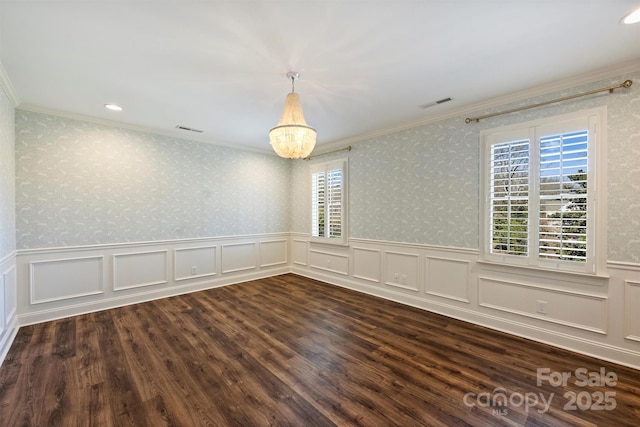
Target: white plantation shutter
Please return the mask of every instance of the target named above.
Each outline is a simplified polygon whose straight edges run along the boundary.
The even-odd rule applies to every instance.
[[[328,220],[327,229],[327,237],[332,238],[340,238],[342,235],[342,203],[343,181],[343,175],[341,167],[340,169],[327,170],[327,216]]]
[[[315,240],[342,244],[346,243],[346,169],[347,163],[345,159],[328,163],[313,165],[311,169],[312,185],[312,211],[311,215],[312,231],[311,235]]]
[[[481,243],[483,258],[507,264],[526,265],[564,270],[594,273],[605,268],[606,247],[595,243],[606,241],[606,227],[604,203],[596,204],[596,188],[605,188],[605,173],[596,174],[596,165],[606,166],[606,139],[603,131],[606,127],[606,109],[601,108],[520,124],[482,132],[485,147],[482,153],[482,178],[485,206],[483,210]]]
[[[491,253],[497,253],[524,256],[528,255],[529,209],[529,140],[524,140],[494,144],[491,149],[490,184],[490,215]]]
[[[587,261],[587,230],[589,195],[587,190],[588,184],[588,147],[589,139],[587,130],[562,134],[540,137],[540,201],[539,224],[539,257],[544,258],[583,262]]]
[[[320,171],[312,174],[312,236],[317,237],[325,237],[325,219],[326,197],[325,198],[326,190],[326,171]]]

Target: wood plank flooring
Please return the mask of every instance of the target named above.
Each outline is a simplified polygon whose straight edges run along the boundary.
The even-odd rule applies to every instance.
[[[21,328],[0,371],[0,426],[370,426],[638,426],[640,418],[640,371],[598,360],[323,283],[290,274]],[[566,386],[537,385],[537,368],[549,368],[549,374],[572,372]],[[594,373],[591,385],[582,386],[575,374],[580,367]],[[597,385],[601,369],[618,377],[615,385]],[[571,402],[571,393],[575,393],[575,411],[564,407]],[[552,401],[547,411],[543,399]],[[500,395],[507,399],[501,407]]]

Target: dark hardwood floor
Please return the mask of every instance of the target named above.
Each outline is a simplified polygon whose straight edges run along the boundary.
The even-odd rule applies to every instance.
[[[422,426],[523,426],[638,426],[640,421],[640,371],[598,360],[294,275],[285,275],[21,328],[0,371],[0,425],[5,426],[192,426]],[[549,383],[563,372],[572,373],[565,386]],[[540,387],[537,383],[537,368],[549,368]],[[592,381],[583,386],[582,376]]]

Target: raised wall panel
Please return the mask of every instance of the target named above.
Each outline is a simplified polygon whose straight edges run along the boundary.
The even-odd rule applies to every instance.
[[[353,247],[353,277],[356,278],[373,282],[378,283],[380,282],[381,251],[377,249],[364,248],[358,247]]]
[[[285,264],[287,263],[287,240],[284,239],[280,240],[261,241],[259,245],[260,267],[266,267]]]
[[[6,328],[7,321],[6,312],[6,294],[5,279],[4,275],[0,275],[0,333]]]
[[[340,254],[312,249],[309,252],[309,265],[314,268],[339,274],[344,275],[348,275],[349,261],[348,255]]]
[[[15,266],[13,266],[2,274],[2,280],[4,284],[4,300],[5,326],[9,324],[11,318],[15,315],[17,308],[17,279]]]
[[[174,280],[177,281],[216,275],[216,254],[217,246],[209,246],[189,248],[180,248],[174,250]]]
[[[183,239],[168,241],[94,245],[87,247],[74,247],[31,249],[19,251],[14,259],[7,256],[7,262],[0,260],[0,278],[4,271],[11,270],[5,278],[4,294],[14,302],[11,308],[14,314],[10,316],[7,303],[4,309],[5,318],[11,316],[7,331],[14,324],[26,325],[121,306],[270,276],[289,272],[289,233],[267,233],[263,234],[223,237]],[[261,243],[267,243],[262,249],[274,258],[266,258],[266,263],[287,259],[287,263],[265,268],[258,268],[258,248]],[[86,259],[92,269],[87,272],[82,270],[83,264],[79,259]],[[89,295],[101,293],[92,297],[69,299],[78,296]],[[63,299],[54,303],[38,304],[38,303]],[[36,298],[36,305],[30,302],[32,298]],[[56,268],[65,273],[62,277]],[[228,274],[222,274],[223,266]],[[190,273],[195,266],[195,274]],[[8,286],[9,282],[17,286]]]
[[[469,303],[469,262],[460,260],[428,256],[426,259],[426,292],[427,294],[454,300]]]
[[[419,269],[419,254],[385,251],[386,265],[386,275],[385,284],[391,286],[405,289],[413,291],[419,291],[418,285]]]
[[[113,255],[113,289],[116,291],[149,286],[163,284],[168,282],[168,250],[160,250],[158,251],[151,251],[121,254],[117,254]]]
[[[607,327],[607,297],[561,290],[522,283],[518,283],[488,278],[479,277],[479,305],[498,310],[590,331],[605,334]],[[546,302],[546,315],[537,311],[538,301]]]
[[[228,273],[241,271],[255,269],[257,262],[256,243],[252,242],[248,243],[237,243],[222,245],[221,262],[222,273]]]
[[[294,239],[292,243],[292,260],[294,264],[306,266],[308,265],[308,241]]]
[[[640,282],[625,281],[625,289],[624,293],[625,305],[625,338],[631,340],[640,342]]]
[[[93,256],[65,259],[34,261],[29,263],[30,278],[30,304],[37,304],[104,293],[103,292],[103,256]]]

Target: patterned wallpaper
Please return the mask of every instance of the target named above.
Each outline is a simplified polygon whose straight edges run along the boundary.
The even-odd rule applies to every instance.
[[[16,110],[17,245],[19,249],[204,237],[289,231],[289,162],[275,156],[129,130],[37,113]]]
[[[0,260],[16,250],[15,224],[15,168],[14,145],[15,138],[14,129],[14,115],[15,111],[11,103],[1,88],[0,91]]]
[[[349,197],[350,237],[462,247],[477,247],[478,235],[477,181],[478,167],[478,143],[472,137],[473,129],[456,129],[456,120],[447,120],[438,123],[402,131],[353,145],[353,150],[347,154],[338,152],[334,157],[349,156]],[[307,232],[309,228],[308,213],[310,204],[309,193],[308,164],[294,164],[292,182],[299,187],[292,189],[292,194],[299,199],[291,201],[296,212],[292,217],[292,231]],[[320,158],[312,161],[322,162],[328,158]]]
[[[616,95],[608,104],[608,183],[607,187],[608,203],[608,260],[640,263],[640,73],[629,76],[635,83],[627,94]],[[608,84],[620,83],[613,81]]]
[[[594,83],[500,107],[480,114],[503,110],[616,84],[628,78],[635,82],[630,89],[616,92],[612,95],[597,95],[484,120],[479,123],[466,124],[463,117],[457,117],[370,139],[354,144],[352,152],[337,154],[333,157],[349,156],[350,235],[354,237],[470,248],[479,248],[479,130],[605,105],[608,110],[608,184],[606,193],[608,206],[608,260],[640,262],[640,154],[640,72],[617,78]],[[292,168],[291,205],[294,209],[291,220],[291,231],[309,232],[309,194],[308,163],[295,163]]]
[[[640,263],[640,165],[640,73],[635,73],[496,108],[502,110],[619,83],[627,77],[635,81],[630,89],[609,95],[598,95],[467,124],[461,116],[354,143],[352,151],[308,162],[283,160],[278,157],[17,110],[16,115],[17,249],[285,231],[308,232],[310,203],[308,171],[310,163],[349,156],[349,184],[350,236],[355,237],[478,249],[479,130],[605,105],[608,109],[608,184],[607,188],[608,260]],[[11,236],[4,237],[12,226],[12,213],[2,211],[3,251],[12,251]],[[3,103],[2,149],[6,151],[7,111],[14,111]],[[6,187],[12,178],[3,166],[2,185]],[[2,197],[11,197],[11,190],[3,190]],[[8,161],[5,153],[0,161]]]

